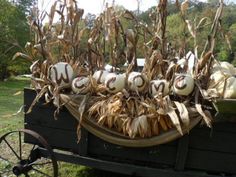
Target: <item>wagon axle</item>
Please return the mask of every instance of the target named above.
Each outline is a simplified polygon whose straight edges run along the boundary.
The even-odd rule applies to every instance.
[[[17,165],[13,167],[12,171],[14,175],[18,176],[22,174],[28,174],[29,171],[32,170],[32,165],[30,165],[30,161],[28,160],[21,160]]]

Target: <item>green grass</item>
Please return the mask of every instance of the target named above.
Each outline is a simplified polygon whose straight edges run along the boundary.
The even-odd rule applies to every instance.
[[[25,87],[29,87],[30,83],[30,81],[26,79],[18,78],[13,78],[4,82],[0,82],[0,137],[5,133],[13,130],[17,130],[23,128],[23,113],[16,114],[23,104],[23,88]],[[59,164],[60,176],[63,177],[121,177],[119,176],[125,177],[124,175],[116,174],[102,171],[93,169],[87,167],[66,163],[60,162]]]
[[[23,127],[23,113],[15,115],[13,114],[16,114],[23,104],[23,89],[25,86],[29,86],[29,81],[30,80],[17,78],[18,79],[9,79],[8,81],[4,82],[0,82],[0,134],[11,130],[18,129]]]

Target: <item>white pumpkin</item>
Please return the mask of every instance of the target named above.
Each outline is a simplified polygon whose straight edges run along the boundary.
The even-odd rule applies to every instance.
[[[207,92],[209,96],[214,97],[218,97],[222,96],[225,82],[225,80],[227,77],[231,77],[231,76],[228,72],[226,73],[221,71],[223,70],[217,70],[213,73],[212,73],[209,80]]]
[[[227,62],[221,62],[221,67],[229,71],[231,73],[229,74],[235,75],[236,74],[235,69],[235,67],[231,64]]]
[[[163,79],[164,80],[152,80],[150,83],[149,87],[149,91],[153,97],[159,94],[162,94],[162,96],[166,96],[169,92],[170,91],[169,87],[169,83],[168,81]]]
[[[226,88],[224,94],[224,96],[223,97],[227,99],[235,99],[236,97],[236,79],[235,77],[231,77],[227,79],[226,84]]]
[[[128,86],[130,90],[135,91],[139,91],[139,92],[144,90],[147,84],[147,77],[141,73],[139,72],[131,72],[128,76]]]
[[[105,85],[107,89],[108,92],[112,93],[116,93],[123,90],[125,86],[125,76],[124,74],[120,74],[110,73],[106,76],[105,81]]]
[[[93,75],[94,80],[95,79],[98,84],[104,84],[105,83],[105,79],[109,73],[108,71],[104,70],[100,70],[96,71]]]
[[[231,76],[230,73],[227,72],[218,71],[214,72],[213,74],[211,74],[209,82],[209,88],[213,88],[221,82],[224,82],[224,80],[226,77],[230,77]]]
[[[214,73],[218,71],[224,72],[224,73],[228,74],[235,75],[236,73],[235,67],[231,64],[227,62],[218,62],[220,63],[215,63],[213,66],[212,71],[211,69],[212,73]]]
[[[227,98],[227,99],[231,98],[236,98],[236,78],[228,73],[220,71],[217,71],[210,76],[210,80],[208,90],[209,95],[215,97],[219,97],[223,96],[223,98]]]
[[[194,80],[191,75],[187,74],[179,74],[181,75],[177,75],[174,81],[173,88],[174,93],[178,95],[186,96],[188,95],[193,91],[194,87]]]
[[[83,77],[78,77],[73,80],[72,83],[72,89],[74,93],[78,94],[82,93],[80,94],[84,94],[88,92],[89,91],[90,79],[87,77],[85,77],[81,76]]]
[[[59,86],[62,86],[68,84],[72,81],[73,77],[73,70],[72,68],[68,63],[64,62],[60,62],[56,64],[51,66],[49,69],[49,77],[53,83]]]

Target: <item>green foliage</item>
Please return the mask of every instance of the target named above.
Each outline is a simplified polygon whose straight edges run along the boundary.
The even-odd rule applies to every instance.
[[[19,1],[19,3],[12,4],[12,3],[6,0],[0,0],[0,8],[1,6],[0,15],[0,80],[2,80],[11,74],[12,69],[15,68],[19,68],[13,72],[17,75],[19,70],[20,72],[18,73],[22,73],[28,71],[28,67],[26,70],[26,66],[25,63],[18,62],[14,62],[11,60],[13,55],[18,51],[20,51],[28,40],[29,40],[29,27],[26,20],[27,6],[26,0],[24,2],[20,3],[22,1]],[[31,0],[27,0],[28,3]]]
[[[180,46],[181,44],[181,42],[184,36],[184,24],[182,19],[181,18],[179,14],[174,14],[169,16],[168,15],[167,22],[167,30],[168,34],[167,32],[168,39],[172,44],[174,46]]]
[[[222,47],[217,56],[217,59],[221,61],[227,61],[229,57],[229,51],[226,49]]]
[[[231,3],[226,5],[223,12],[221,23],[222,28],[217,34],[216,46],[214,52],[217,57],[221,60],[231,60],[230,57],[235,57],[231,54],[236,52],[236,5]],[[198,29],[197,34],[197,40],[199,55],[203,49],[208,37],[215,14],[217,8],[218,0],[210,0],[206,2],[200,2],[196,0],[190,1],[189,8],[185,17],[192,25],[196,24],[197,25],[202,18],[207,17],[207,21],[202,27]],[[171,42],[173,47],[177,50],[182,47],[184,36],[186,39],[186,50],[193,50],[193,45],[194,43],[193,39],[190,35],[189,31],[185,28],[184,22],[177,7],[176,6],[175,1],[169,1],[168,7],[167,30],[167,36],[168,42]],[[149,17],[149,13],[156,7],[153,7],[144,12],[138,17],[149,25],[151,24]],[[231,52],[226,40],[227,36],[229,40],[232,48],[232,53]],[[182,1],[178,2],[181,4]]]
[[[220,2],[217,0],[207,0],[208,3],[215,6]]]
[[[17,4],[17,6],[20,10],[21,11],[25,12],[27,14],[30,12],[31,8],[35,5],[36,1],[37,0],[15,0],[13,1],[16,6]]]
[[[143,22],[144,22],[149,25],[153,22],[151,20],[149,16],[149,15],[155,8],[156,7],[152,7],[150,8],[146,11],[141,13],[138,17],[138,19],[142,21]]]
[[[236,50],[236,23],[235,23],[231,25],[229,29],[229,36],[232,48],[233,52],[235,52]]]

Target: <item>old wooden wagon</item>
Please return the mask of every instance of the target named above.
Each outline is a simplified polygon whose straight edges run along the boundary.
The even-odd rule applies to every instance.
[[[205,177],[236,176],[236,127],[235,123],[223,122],[214,124],[213,129],[200,126],[195,127],[190,133],[172,142],[162,145],[145,148],[133,148],[125,147],[109,143],[97,137],[86,130],[82,129],[81,139],[78,144],[76,131],[77,127],[77,122],[66,109],[61,110],[59,115],[58,120],[54,120],[54,115],[55,108],[52,104],[44,105],[44,101],[37,103],[31,113],[25,115],[25,129],[19,131],[9,132],[1,137],[0,143],[7,143],[6,147],[17,157],[9,170],[16,176],[24,175],[31,176],[30,172],[35,170],[39,174],[43,176],[58,176],[58,168],[57,161],[61,161],[88,166],[99,169],[131,175],[151,177],[153,176],[168,177]],[[31,89],[25,89],[24,103],[26,111],[36,96],[36,92]],[[44,163],[40,160],[42,157],[50,159],[50,165],[52,174],[50,175],[33,167],[37,164],[48,165],[48,161]],[[11,144],[8,138],[11,134],[17,134],[19,147],[15,149]],[[24,149],[23,143],[31,144],[34,146],[30,149]],[[30,151],[27,159],[23,159],[24,151]],[[9,159],[3,158],[0,160],[6,160],[9,164],[11,160],[9,156]],[[230,114],[222,114],[225,116],[233,116]],[[24,137],[23,142],[21,142],[21,137]],[[0,175],[4,176],[2,171]],[[5,149],[1,149],[3,152]]]

